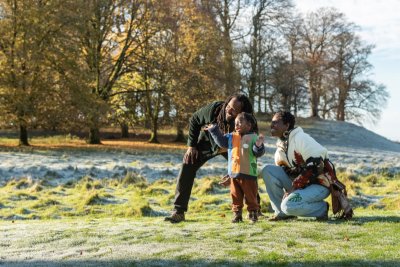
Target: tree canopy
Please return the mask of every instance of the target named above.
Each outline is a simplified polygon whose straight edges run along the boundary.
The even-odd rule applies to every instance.
[[[1,127],[18,129],[20,133],[20,145],[28,145],[28,129],[72,130],[83,129],[88,133],[88,143],[100,143],[99,128],[108,124],[120,127],[124,137],[128,137],[128,128],[139,126],[151,129],[150,142],[158,142],[158,128],[163,125],[175,126],[178,140],[183,140],[183,131],[192,113],[201,106],[215,100],[222,100],[231,94],[241,92],[247,94],[258,113],[271,114],[280,109],[290,110],[294,113],[339,120],[353,120],[361,122],[367,119],[377,120],[389,96],[384,85],[371,80],[372,67],[368,59],[375,47],[363,41],[357,33],[357,26],[336,9],[324,8],[305,14],[297,13],[290,0],[233,1],[153,0],[115,1],[107,0],[67,0],[63,1],[17,0],[0,0],[0,105]]]

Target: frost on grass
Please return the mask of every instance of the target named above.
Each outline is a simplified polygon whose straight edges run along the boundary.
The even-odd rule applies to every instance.
[[[9,179],[25,177],[32,180],[45,179],[53,184],[65,183],[71,180],[76,180],[86,176],[99,179],[108,178],[125,178],[128,184],[132,178],[142,178],[150,182],[163,178],[171,180],[175,179],[180,169],[183,154],[181,152],[169,153],[154,151],[147,151],[131,153],[124,151],[88,151],[71,150],[67,151],[49,151],[45,153],[40,151],[26,152],[0,152],[1,161],[0,166],[0,183],[4,183]],[[327,146],[331,160],[339,171],[359,174],[374,173],[400,173],[399,152],[340,146]],[[226,173],[226,160],[220,155],[205,164],[198,172],[198,177],[221,175]],[[266,164],[273,164],[274,140],[268,137],[266,145],[267,151],[265,155],[260,158],[258,164],[259,168]]]
[[[375,215],[368,221],[362,221],[366,213],[360,212],[355,221],[322,223],[309,220],[299,220],[288,222],[273,222],[261,221],[254,225],[249,223],[231,224],[228,218],[212,217],[202,215],[197,221],[190,221],[176,225],[164,223],[161,218],[126,219],[122,218],[83,220],[71,220],[33,221],[13,223],[0,222],[3,246],[0,252],[0,257],[3,263],[16,262],[22,264],[32,261],[43,261],[53,265],[79,263],[86,266],[96,261],[116,264],[116,260],[126,262],[138,262],[145,266],[153,266],[158,262],[160,266],[179,264],[188,265],[215,264],[245,266],[257,264],[262,266],[286,263],[290,266],[313,266],[312,263],[333,263],[330,266],[360,266],[360,261],[366,261],[364,265],[385,266],[385,260],[391,263],[400,261],[398,253],[400,236],[399,224],[379,219],[385,213],[371,212]],[[398,212],[391,212],[391,217],[399,216]]]

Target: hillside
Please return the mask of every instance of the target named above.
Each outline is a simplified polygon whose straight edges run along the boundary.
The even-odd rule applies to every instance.
[[[319,142],[327,146],[331,146],[346,147],[368,149],[400,152],[400,144],[389,140],[384,137],[355,124],[347,122],[329,120],[315,119],[308,118],[299,120],[299,125]]]

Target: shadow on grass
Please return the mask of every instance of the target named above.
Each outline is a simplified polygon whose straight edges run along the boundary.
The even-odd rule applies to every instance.
[[[0,266],[255,266],[318,266],[331,267],[338,266],[342,267],[347,266],[399,266],[400,261],[392,260],[355,260],[333,261],[329,262],[325,261],[307,261],[301,262],[297,261],[289,262],[277,262],[273,260],[259,261],[254,263],[250,262],[239,263],[227,260],[221,261],[193,260],[171,260],[155,259],[153,260],[136,260],[132,261],[112,260],[82,260],[42,261],[0,261]]]
[[[352,218],[354,219],[349,220],[337,219],[331,219],[327,221],[326,222],[326,223],[335,224],[348,223],[360,225],[371,222],[381,222],[396,223],[400,223],[400,217],[398,216],[356,216]]]
[[[360,223],[361,224],[371,222],[383,222],[396,223],[400,223],[400,217],[398,216],[363,216],[357,217],[357,216],[352,220],[350,222]]]

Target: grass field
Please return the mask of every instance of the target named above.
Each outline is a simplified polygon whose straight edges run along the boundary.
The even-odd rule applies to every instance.
[[[399,252],[400,228],[399,212],[369,211],[357,211],[357,217],[351,222],[298,220],[287,222],[269,222],[263,221],[253,225],[246,223],[234,225],[228,222],[228,218],[221,216],[214,216],[202,213],[190,213],[188,221],[174,226],[163,222],[161,217],[125,218],[105,218],[99,219],[81,218],[56,220],[0,222],[2,237],[0,257],[3,265],[12,265],[40,266],[47,265],[74,265],[145,266],[259,266],[273,265],[284,266],[398,266],[400,259]]]
[[[326,222],[318,222],[312,219],[301,218],[285,222],[269,222],[264,219],[253,225],[247,221],[239,224],[230,223],[231,216],[228,190],[217,185],[218,177],[212,177],[196,180],[186,222],[177,225],[164,222],[163,217],[171,210],[175,186],[173,181],[161,180],[149,184],[142,178],[128,174],[124,179],[108,179],[98,180],[85,177],[78,181],[56,186],[49,185],[45,179],[39,183],[27,179],[11,180],[0,189],[0,264],[7,266],[51,266],[55,265],[72,266],[80,265],[89,266],[237,266],[400,266],[400,184],[399,177],[373,174],[366,176],[347,175],[343,173],[339,176],[347,184],[356,215],[352,221],[343,221],[332,218]],[[268,197],[262,187],[263,212],[268,213]]]
[[[400,266],[400,175],[391,173],[373,173],[366,175],[339,173],[340,179],[347,185],[349,196],[355,210],[355,218],[350,221],[335,220],[332,216],[327,222],[318,222],[313,219],[300,218],[291,221],[273,222],[262,219],[255,224],[248,223],[232,224],[228,189],[217,186],[219,176],[196,179],[185,223],[173,224],[162,221],[172,208],[175,186],[175,181],[161,179],[149,184],[142,176],[128,172],[125,177],[104,179],[85,177],[56,184],[44,177],[40,179],[20,178],[0,182],[0,266]],[[163,144],[147,144],[145,139],[125,140],[104,140],[103,145],[89,146],[81,139],[69,136],[36,137],[31,140],[32,147],[17,147],[17,138],[0,138],[1,151],[24,152],[43,150],[91,150],[102,151],[127,149],[131,150],[184,151],[186,145],[172,142],[169,138],[163,140]],[[271,217],[271,210],[263,181],[259,180],[263,212]]]

